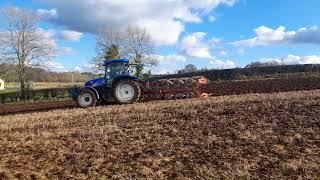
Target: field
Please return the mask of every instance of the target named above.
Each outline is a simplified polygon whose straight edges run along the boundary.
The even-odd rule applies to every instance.
[[[29,101],[18,103],[9,104],[1,105],[0,103],[0,115],[19,113],[23,113],[39,111],[48,111],[52,109],[58,109],[62,108],[64,109],[69,108],[73,108],[77,106],[76,102],[70,99],[66,100],[47,100],[35,102],[27,102]]]
[[[295,179],[299,178],[316,179],[320,178],[320,90],[265,94],[254,94],[212,97],[205,99],[166,101],[159,101],[122,106],[117,105],[97,107],[89,109],[72,109],[4,116],[0,118],[0,179],[7,178],[57,178],[61,179],[72,178],[113,178],[117,179],[146,178],[164,179],[173,178],[209,179],[216,178],[244,178],[281,179],[286,178]]]
[[[59,88],[64,88],[71,87],[75,84],[71,83],[53,82],[34,82],[33,87],[33,89],[38,90],[42,89]],[[20,91],[19,90],[19,84],[14,82],[10,82],[5,84],[6,89],[0,91],[0,94],[16,92]],[[82,83],[74,83],[77,85],[81,86],[84,84]]]
[[[303,77],[297,78],[298,77],[285,78],[245,80],[219,81],[214,81],[208,84],[202,86],[202,91],[211,94],[212,96],[233,95],[237,94],[260,93],[287,92],[292,91],[307,90],[311,90],[320,89],[320,77],[311,76],[307,77]],[[51,100],[45,99],[42,101],[22,103],[18,103],[6,104],[0,107],[0,114],[5,114],[21,112],[26,112],[42,110],[49,110],[55,108],[67,108],[74,107],[76,104],[70,100],[62,99],[58,100],[53,98]],[[1,95],[0,98],[1,101]]]
[[[214,81],[207,85],[202,87],[203,91],[211,94],[215,96],[228,95],[240,94],[253,93],[265,93],[280,92],[284,92],[304,90],[311,90],[320,89],[320,77],[310,76],[306,77],[274,78],[266,79],[246,80],[242,80],[222,81]]]

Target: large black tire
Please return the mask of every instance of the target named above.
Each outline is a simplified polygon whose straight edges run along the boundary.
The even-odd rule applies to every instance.
[[[83,108],[94,107],[97,103],[97,98],[96,94],[92,91],[88,89],[85,89],[81,91],[77,98],[77,102],[79,106]]]
[[[139,100],[141,96],[141,89],[139,83],[135,81],[128,79],[124,79],[126,80],[121,80],[114,85],[113,90],[113,96],[117,103],[122,104],[131,104],[136,102],[139,101]]]

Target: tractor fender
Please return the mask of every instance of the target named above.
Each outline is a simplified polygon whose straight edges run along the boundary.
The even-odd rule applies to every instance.
[[[116,78],[115,78],[112,83],[112,86],[110,87],[114,87],[115,84],[121,80],[128,79],[135,81],[139,81],[140,80],[136,77],[132,76],[120,76]]]
[[[100,98],[100,96],[98,92],[95,88],[91,87],[87,87],[83,88],[86,89],[90,90],[96,94],[98,101]]]

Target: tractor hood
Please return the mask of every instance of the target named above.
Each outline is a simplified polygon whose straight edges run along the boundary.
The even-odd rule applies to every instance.
[[[97,87],[104,86],[105,84],[105,78],[103,77],[101,78],[99,78],[91,80],[85,83],[85,87]]]

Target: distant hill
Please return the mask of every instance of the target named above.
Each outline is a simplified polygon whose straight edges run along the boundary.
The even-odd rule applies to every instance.
[[[72,82],[72,73],[75,82],[83,82],[91,79],[95,77],[96,75],[92,73],[69,72],[53,72],[49,71],[39,68],[31,68],[30,72],[27,75],[27,80],[31,81],[40,82]],[[14,65],[6,64],[0,64],[0,78],[8,82],[13,82],[17,81],[17,78],[16,73],[14,70]]]

